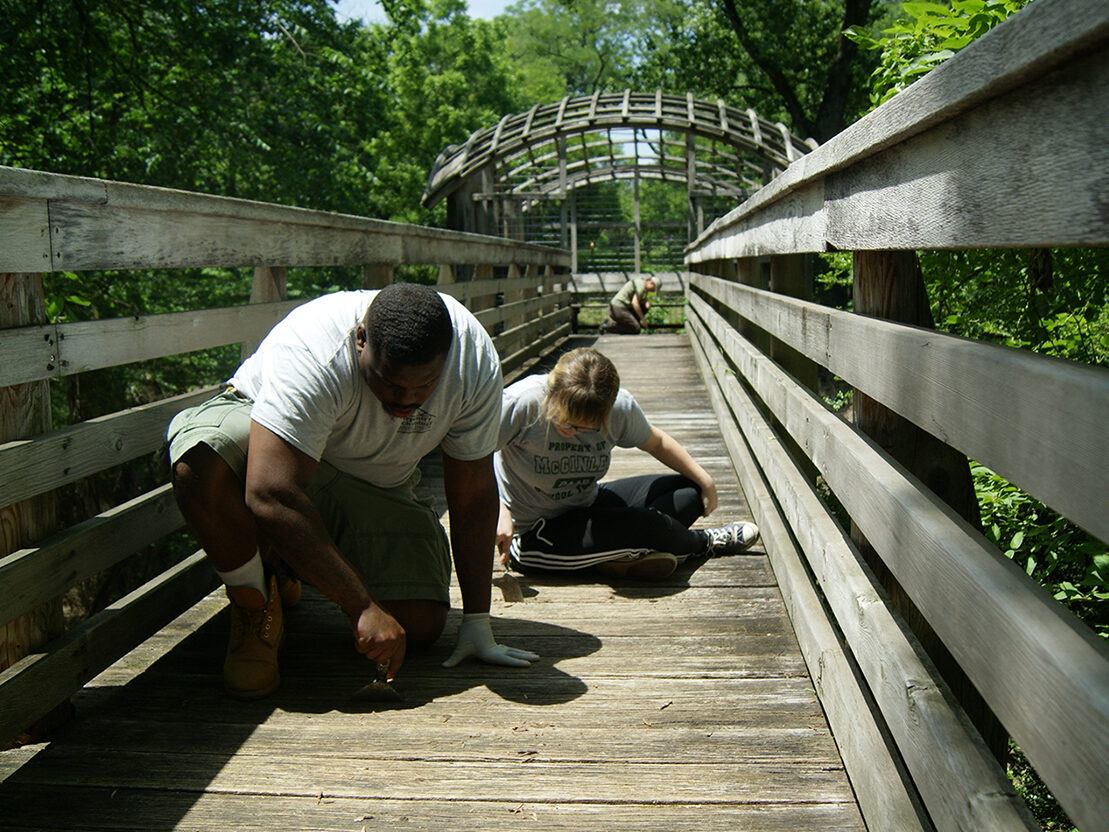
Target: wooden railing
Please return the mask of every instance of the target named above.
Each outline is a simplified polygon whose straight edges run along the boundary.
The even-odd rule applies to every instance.
[[[880,428],[887,417],[942,450],[979,461],[1103,540],[1109,540],[1109,371],[937,333],[921,325],[919,305],[910,314],[891,309],[892,299],[913,306],[923,290],[914,250],[1109,245],[1109,61],[1109,6],[1078,0],[1039,0],[790,168],[705,232],[686,252],[691,271],[689,329],[730,451],[758,521],[810,669],[870,829],[1038,830],[976,729],[894,607],[888,593],[906,596],[930,628],[1081,830],[1107,829],[1109,799],[1109,654],[1105,642],[1056,602],[928,486]],[[842,312],[799,299],[800,257],[833,249],[854,252],[855,313]],[[831,411],[812,390],[817,363],[855,387],[855,425]],[[817,487],[829,489],[851,518],[854,536],[838,522]]]
[[[199,551],[65,633],[58,628],[57,598],[73,586],[180,528],[183,523],[167,484],[66,529],[55,529],[51,499],[54,490],[159,449],[171,415],[211,395],[211,386],[51,431],[48,379],[241,342],[247,355],[273,325],[301,300],[286,300],[286,267],[363,265],[365,288],[386,285],[395,265],[438,265],[440,288],[465,303],[494,337],[507,380],[570,332],[569,252],[477,235],[176,191],[0,167],[0,452],[0,627],[0,745],[22,731],[213,588],[213,573]],[[192,268],[196,267],[254,267],[251,303],[234,307],[59,324],[44,321],[42,273],[56,271]],[[471,280],[454,282],[456,271],[464,269]]]

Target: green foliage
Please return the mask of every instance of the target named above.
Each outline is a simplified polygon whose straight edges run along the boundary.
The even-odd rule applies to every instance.
[[[73,0],[46,0],[33,4],[0,0],[0,14],[13,36],[0,54],[0,163],[338,210],[351,210],[363,203],[370,161],[360,141],[373,132],[386,98],[360,71],[358,29],[338,26],[325,0],[278,0],[263,5],[221,0],[203,4],[174,0],[154,4],[135,0],[110,4]]]
[[[825,141],[845,127],[866,102],[867,79],[877,59],[843,38],[843,28],[851,23],[869,25],[880,15],[883,3],[872,0],[692,0],[681,15],[662,18],[659,37],[651,41],[641,65],[636,69],[636,87],[688,90],[701,97],[719,97],[736,106],[754,108],[762,117],[787,123],[795,133]]]
[[[518,0],[503,18],[509,33],[509,46],[514,62],[521,66],[523,90],[529,103],[543,103],[569,95],[589,95],[596,91],[616,91],[632,85],[633,73],[658,44],[665,42],[665,34],[683,12],[683,5],[672,0]]]
[[[376,135],[366,143],[369,154],[376,160],[374,190],[383,205],[382,216],[399,221],[418,222],[441,220],[446,216],[444,203],[432,217],[418,204],[432,163],[445,146],[463,142],[476,130],[496,123],[504,114],[526,109],[531,104],[522,95],[519,71],[507,51],[505,23],[469,19],[462,0],[444,0],[427,4],[414,0],[406,5],[390,4],[390,13],[401,18],[401,25],[372,27],[367,34],[382,46],[384,52],[382,74],[376,81],[389,91],[390,105],[382,114]]]
[[[1009,559],[1013,560],[1055,598],[1065,604],[1104,638],[1109,638],[1109,608],[1104,602],[1109,601],[1109,553],[1105,545],[982,465],[973,464],[971,470],[980,507],[984,533]]]
[[[834,381],[837,382],[831,395],[822,396],[824,403],[836,413],[840,413],[851,406],[853,399],[853,388],[842,384],[842,380],[836,377]]]
[[[1080,832],[1071,822],[1054,797],[1042,782],[1021,750],[1016,744],[1010,741],[1007,773],[1014,786],[1040,824],[1042,832]]]
[[[937,327],[961,336],[990,341],[1084,363],[1109,365],[1109,251],[1102,249],[1041,249],[1033,250],[993,250],[950,252],[921,252],[920,260]]]
[[[877,107],[1025,6],[1030,0],[951,0],[950,7],[941,3],[918,0],[914,2],[902,2],[901,8],[906,17],[901,17],[891,26],[882,30],[882,36],[875,37],[863,26],[853,26],[844,31],[845,36],[865,49],[873,51],[881,50],[880,63],[871,76],[870,104]]]

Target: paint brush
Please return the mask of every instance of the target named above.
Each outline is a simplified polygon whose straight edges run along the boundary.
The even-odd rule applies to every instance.
[[[388,665],[380,663],[375,665],[374,679],[353,694],[352,699],[356,701],[369,702],[397,702],[402,701],[402,697],[387,680]]]

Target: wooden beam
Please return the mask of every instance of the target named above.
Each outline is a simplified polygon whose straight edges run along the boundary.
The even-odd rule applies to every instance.
[[[383,263],[385,264],[368,264],[364,266],[362,284],[362,289],[378,289],[383,288],[393,282],[393,264]]]
[[[1109,39],[1109,7],[1080,0],[1059,0],[1029,6],[814,151],[793,162],[783,173],[704,233],[688,256],[688,262],[760,254],[855,250],[1081,245],[1104,245],[1106,230],[1096,184],[1105,177],[1109,126],[1100,116],[1109,106],[1109,69],[1098,53]],[[1071,182],[1077,170],[1089,187],[1049,187],[1049,183]],[[1036,170],[1036,176],[1013,177],[1013,170]],[[987,148],[1007,146],[1003,159]],[[966,217],[989,217],[989,221],[967,223]]]
[[[977,529],[981,528],[980,513],[967,457],[858,389],[853,392],[852,411],[854,424]],[[931,329],[935,329],[916,252],[856,252],[853,257],[853,311],[857,314]],[[935,664],[995,757],[1003,765],[1008,757],[1008,734],[932,629],[857,526],[852,524],[852,539],[891,600]]]
[[[569,303],[572,298],[572,293],[565,291],[550,295],[545,295],[512,302],[478,311],[474,313],[479,322],[488,328],[493,326],[497,323],[518,320],[518,324],[522,324],[538,310],[552,310]]]
[[[0,469],[6,473],[0,480],[0,506],[41,494],[156,450],[163,445],[166,425],[178,411],[207,400],[219,387],[208,387],[90,420],[65,428],[0,445]]]
[[[44,271],[69,271],[90,269],[357,265],[369,263],[461,264],[510,262],[565,265],[569,254],[558,249],[469,233],[123,183],[0,167],[0,195],[5,196],[0,231],[8,245],[0,247],[0,270],[7,271],[40,259],[44,248],[42,233],[46,229],[51,259]],[[50,222],[44,226],[41,220],[49,209]]]
[[[287,279],[285,267],[269,266],[256,266],[254,270],[250,304],[276,303],[287,299]],[[244,361],[253,354],[259,344],[272,327],[274,322],[262,331],[249,338],[244,339],[240,351],[240,358]]]
[[[224,345],[262,336],[302,300],[279,303],[252,305],[50,325],[35,325],[0,331],[0,350],[6,358],[0,365],[0,384],[7,385],[48,378],[57,378],[89,371]]]
[[[85,683],[192,605],[216,586],[217,579],[204,553],[197,552],[92,617],[43,649],[31,653],[0,674],[0,735],[9,735],[29,722],[39,718],[78,689]]]
[[[0,597],[0,621],[7,621],[59,596],[81,581],[112,566],[139,549],[182,527],[184,522],[174,500],[168,483],[54,535],[35,546],[22,549],[0,559],[0,584],[5,588]]]

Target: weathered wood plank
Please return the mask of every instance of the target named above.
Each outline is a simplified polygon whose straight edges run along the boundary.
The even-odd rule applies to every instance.
[[[503,345],[505,351],[500,358],[506,382],[510,382],[519,376],[515,371],[524,366],[531,359],[538,358],[548,352],[571,332],[571,323],[566,321],[532,341],[528,342],[524,336],[524,331],[529,325],[518,328],[512,338],[505,341]],[[545,317],[556,320],[572,317],[572,309],[561,309]],[[524,346],[517,348],[522,340]],[[544,327],[549,321],[543,321]]]
[[[0,385],[39,379],[61,377],[94,370],[245,341],[256,341],[302,301],[284,302],[134,317],[27,327],[0,333],[0,348],[6,359],[0,367]]]
[[[46,596],[32,609],[24,608],[19,615],[0,617],[0,672],[15,664],[64,630],[62,602],[60,597]],[[37,381],[13,386],[0,386],[0,442],[29,441],[50,431],[52,424],[50,392],[47,382]],[[55,494],[42,494],[17,501],[0,502],[0,558],[54,532],[58,525]],[[45,320],[45,300],[41,275],[34,273],[0,273],[0,330]],[[51,715],[48,707],[22,723],[0,728],[0,748],[5,747],[14,739],[33,739],[40,729],[49,729],[64,721],[68,708],[62,706]]]
[[[518,317],[523,321],[539,310],[554,309],[569,303],[571,296],[570,292],[560,292],[555,294],[520,300],[476,312],[475,316],[485,327],[492,327],[497,323],[510,321]]]
[[[575,832],[601,828],[615,832],[642,832],[646,829],[680,832],[796,832],[800,829],[818,829],[822,832],[857,832],[861,829],[854,807],[844,803],[778,804],[716,804],[710,808],[690,805],[539,802],[525,802],[514,798],[510,779],[496,801],[442,800],[405,800],[337,797],[324,794],[304,796],[266,796],[264,808],[259,796],[227,793],[210,794],[176,791],[159,793],[129,785],[106,789],[72,787],[60,801],[56,786],[14,786],[9,790],[0,790],[0,812],[11,819],[13,831],[39,826],[26,826],[26,805],[42,805],[43,825],[75,832],[111,829],[141,832],[156,829],[221,830],[231,827],[242,832],[272,832],[275,823],[288,832],[349,832],[353,830],[387,829],[402,832],[426,832],[431,829],[450,829],[459,832],[487,832],[491,828]]]
[[[1109,9],[1083,0],[1056,0],[1029,7],[821,146],[797,160],[749,200],[704,231],[687,256],[687,263],[768,254],[822,251],[831,245],[845,250],[940,247],[1098,245],[1105,243],[1105,226],[1097,193],[1109,164],[1105,144],[1106,68],[1096,52],[1109,37]],[[990,147],[1009,147],[1019,167],[992,167]],[[1043,183],[1072,181],[1075,170],[1086,171],[1085,186],[1044,190]],[[843,225],[866,217],[876,220],[873,229]],[[1037,170],[1036,177],[1013,178],[1011,170]],[[902,193],[895,205],[885,198],[900,188]],[[939,147],[944,136],[956,140],[950,149]],[[990,217],[989,222],[965,222],[969,216]],[[904,151],[920,155],[902,165]],[[872,183],[879,193],[873,197],[865,189]],[[1061,116],[1056,106],[1070,103]]]
[[[406,700],[390,709],[350,701],[370,667],[353,649],[348,623],[336,607],[311,589],[287,617],[280,690],[267,700],[240,704],[225,697],[219,675],[228,624],[221,592],[213,591],[197,608],[101,674],[74,699],[83,721],[55,745],[25,763],[0,786],[0,811],[17,804],[42,827],[62,815],[68,828],[250,828],[360,828],[362,813],[375,814],[375,828],[498,828],[518,820],[533,829],[580,828],[629,829],[864,829],[853,796],[761,550],[744,556],[691,561],[666,581],[653,584],[578,576],[518,576],[525,600],[509,604],[495,596],[493,630],[501,640],[538,650],[541,660],[525,671],[469,661],[451,670],[440,668],[456,637],[460,613],[452,610],[444,636],[429,651],[408,655],[395,684]],[[667,338],[655,363],[644,352],[650,341],[631,339],[604,344],[650,416],[689,444],[717,480],[722,500],[713,524],[730,520],[746,508],[726,454],[713,439],[712,422],[691,417],[705,395],[688,380],[694,365]],[[617,455],[613,476],[658,470],[656,461],[637,450]],[[422,486],[435,488],[440,468],[431,460]],[[336,806],[359,807],[355,815],[312,815]],[[45,794],[72,796],[63,813]]]
[[[578,727],[535,721],[531,726],[476,724],[473,719],[452,719],[430,732],[413,732],[400,743],[373,713],[335,723],[302,717],[279,725],[272,719],[257,727],[245,738],[225,724],[197,723],[193,720],[113,720],[112,724],[94,723],[89,730],[80,725],[67,733],[64,746],[50,752],[50,761],[93,755],[118,743],[171,757],[196,754],[253,756],[290,755],[321,759],[344,757],[367,757],[379,760],[410,760],[414,758],[446,762],[463,761],[579,762],[585,757],[598,762],[650,763],[661,759],[669,762],[820,765],[837,768],[840,764],[839,754],[830,734],[807,727],[778,728],[715,726],[710,730],[688,725],[654,726],[640,738],[635,732],[615,733],[607,726],[594,724]]]
[[[585,762],[455,761],[438,767],[430,779],[426,761],[390,760],[388,766],[375,766],[373,758],[359,753],[322,759],[314,756],[267,755],[264,762],[248,755],[208,755],[201,753],[168,756],[134,749],[103,756],[95,766],[89,766],[86,756],[51,755],[51,765],[36,778],[40,783],[109,787],[122,783],[142,782],[149,788],[217,792],[317,796],[320,792],[333,797],[422,800],[500,800],[507,786],[515,799],[524,802],[718,804],[761,802],[770,803],[791,802],[854,803],[842,771],[820,765],[716,763],[701,765],[684,762],[623,763]],[[19,783],[23,776],[18,772],[9,779]]]
[[[49,223],[46,202],[41,200],[25,200],[3,195],[0,199],[0,251],[5,253],[0,272],[15,273],[42,273],[50,270]]]
[[[858,714],[874,710],[875,704],[866,685],[858,677],[855,655],[844,649],[798,551],[793,534],[779,508],[772,489],[762,473],[720,387],[719,366],[712,362],[701,342],[705,332],[698,319],[690,319],[691,343],[721,427],[723,438],[737,466],[744,489],[753,501],[763,540],[774,563],[786,608],[829,723],[836,735],[837,743],[865,820],[871,829],[926,830],[934,828],[899,754],[894,749],[888,734],[874,721],[857,719]],[[782,447],[777,444],[775,464],[781,466],[778,476],[790,476],[795,482],[808,482]],[[740,407],[746,421],[758,420],[755,408]],[[740,420],[745,434],[752,428]],[[814,517],[819,508],[809,505]],[[817,574],[818,582],[828,577]]]
[[[805,448],[829,485],[1053,791],[1074,817],[1106,815],[1103,796],[1095,784],[1103,779],[1109,754],[1109,649],[1088,628],[1047,595],[955,513],[832,412],[788,380],[771,362],[744,342],[698,297],[691,304],[723,343],[726,354],[798,443]]]
[[[467,233],[146,186],[0,167],[0,193],[16,204],[24,203],[29,211],[42,211],[49,200],[51,266],[36,265],[36,271],[140,268],[185,268],[211,266],[308,266],[417,263],[446,264],[502,263],[551,265],[566,269],[570,262],[570,253],[544,246]],[[14,270],[42,248],[38,225],[19,221],[20,242],[0,249],[0,271]],[[32,252],[13,256],[11,252],[25,249]]]
[[[113,565],[142,547],[181,527],[184,522],[174,500],[169,486],[165,485],[72,527],[45,541],[39,547],[22,549],[0,560],[0,584],[5,588],[0,597],[0,621],[7,621],[45,601],[62,594],[80,581]]]
[[[6,472],[0,483],[0,506],[42,493],[158,449],[164,441],[166,427],[175,412],[208,399],[217,388],[201,389],[94,419],[32,439],[15,441],[0,446],[0,469]]]
[[[104,673],[74,699],[79,711],[110,729],[120,714],[153,725],[173,723],[223,725],[233,734],[248,734],[262,723],[290,733],[327,715],[322,724],[338,734],[370,723],[387,732],[413,733],[413,717],[418,718],[420,730],[434,737],[440,726],[466,726],[475,736],[502,730],[524,732],[553,727],[579,733],[601,728],[612,736],[629,735],[645,742],[655,730],[810,730],[818,738],[828,729],[810,682],[806,677],[720,679],[699,677],[572,676],[542,664],[524,680],[500,673],[491,678],[476,667],[447,677],[433,668],[450,652],[445,643],[432,662],[409,658],[394,685],[405,701],[398,707],[352,702],[351,695],[365,683],[369,666],[352,655],[341,658],[343,672],[303,679],[285,669],[283,686],[274,699],[261,703],[231,703],[222,689],[219,673],[223,646],[200,653],[174,659],[148,671],[122,695],[113,682],[135,678],[130,668]]]
[[[521,326],[509,329],[492,339],[503,362],[516,357],[523,347],[526,352],[528,346],[533,346],[540,339],[564,335],[563,328],[569,328],[569,321],[573,314],[571,308],[560,308],[548,312]],[[566,321],[560,326],[556,325],[558,321]]]
[[[187,559],[113,604],[46,646],[45,651],[33,653],[0,673],[0,735],[10,736],[48,711],[145,638],[209,591],[216,578],[201,552]]]

